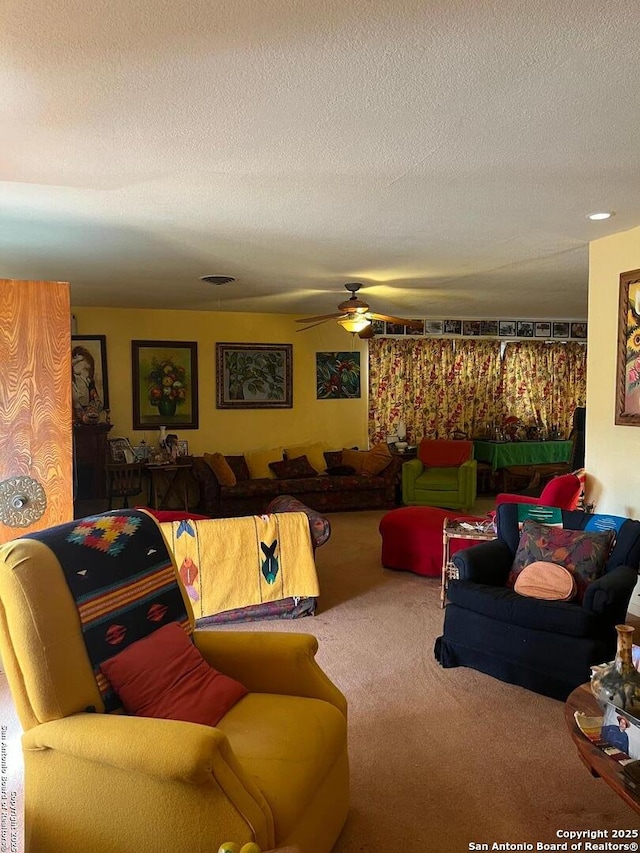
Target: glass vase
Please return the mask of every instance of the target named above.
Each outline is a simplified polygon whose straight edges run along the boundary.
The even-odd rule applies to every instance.
[[[592,667],[591,690],[603,708],[608,702],[634,716],[640,717],[640,673],[634,666],[632,655],[633,638],[634,628],[628,625],[617,625],[617,647],[615,660],[611,663]]]

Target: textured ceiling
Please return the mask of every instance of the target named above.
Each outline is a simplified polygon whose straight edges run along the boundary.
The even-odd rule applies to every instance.
[[[175,307],[256,312],[326,313],[345,297],[344,282],[361,281],[373,310],[416,317],[586,317],[588,240],[640,225],[640,5],[634,0],[256,0],[5,0],[0,5],[0,277],[70,280],[74,305]],[[218,288],[198,281],[205,273],[234,275],[236,283]],[[609,223],[590,223],[585,215],[600,208],[617,212]]]

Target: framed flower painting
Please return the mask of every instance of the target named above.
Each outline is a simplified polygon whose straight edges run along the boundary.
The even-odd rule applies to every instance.
[[[171,341],[155,341],[133,340],[132,346],[133,416],[133,429],[144,429],[164,425],[171,428],[198,429],[198,395],[197,342]]]

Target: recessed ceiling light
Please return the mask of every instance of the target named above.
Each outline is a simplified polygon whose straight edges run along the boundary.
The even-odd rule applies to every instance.
[[[594,221],[600,221],[607,220],[612,217],[615,213],[608,211],[603,211],[601,212],[595,212],[588,215],[587,216],[588,219]]]
[[[221,285],[234,282],[235,280],[234,278],[229,276],[223,275],[208,275],[200,277],[200,280],[209,283],[217,285]]]

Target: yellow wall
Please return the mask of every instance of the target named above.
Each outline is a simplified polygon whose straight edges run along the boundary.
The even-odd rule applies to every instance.
[[[158,430],[151,428],[145,431],[132,429],[132,402],[131,340],[169,340],[196,341],[198,345],[199,397],[199,429],[169,429],[189,442],[189,452],[195,455],[217,451],[229,454],[324,439],[335,450],[345,446],[367,447],[367,343],[355,337],[353,347],[361,351],[361,399],[316,400],[315,355],[317,351],[351,351],[353,337],[332,321],[298,334],[294,316],[290,315],[74,307],[78,335],[106,334],[107,367],[112,428],[110,436],[127,436],[134,445],[144,439],[151,444],[157,443]],[[293,343],[293,409],[220,410],[216,408],[215,381],[215,344],[219,342]]]
[[[640,519],[640,427],[615,425],[617,343],[618,323],[619,279],[621,273],[640,268],[640,227],[595,241],[590,244],[587,380],[586,467],[589,474],[588,497],[596,502],[596,510]],[[631,606],[634,613],[640,616],[640,584],[633,593]]]

